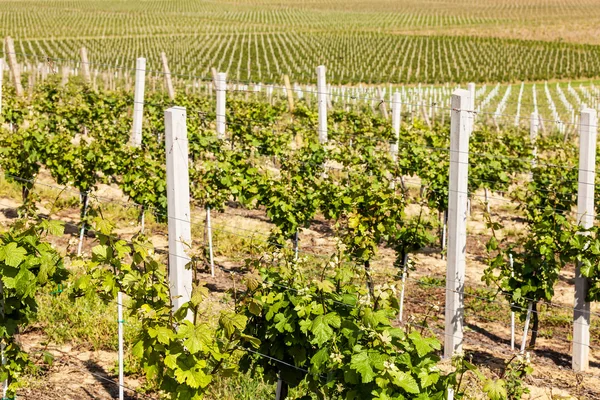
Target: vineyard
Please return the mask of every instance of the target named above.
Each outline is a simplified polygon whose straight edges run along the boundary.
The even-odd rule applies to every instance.
[[[596,31],[600,17],[595,1],[550,1],[532,0],[516,6],[513,1],[479,1],[465,0],[432,6],[418,2],[370,1],[368,9],[359,1],[304,2],[287,0],[274,2],[251,1],[213,2],[190,0],[173,2],[159,1],[24,1],[4,1],[0,5],[0,34],[16,38],[16,49],[28,63],[37,64],[48,59],[69,59],[83,46],[90,50],[91,62],[133,69],[136,57],[147,56],[150,69],[160,70],[160,52],[166,52],[174,67],[172,73],[210,78],[210,69],[214,67],[236,80],[271,83],[279,82],[283,73],[299,83],[312,83],[314,65],[327,63],[329,71],[329,80],[334,83],[381,83],[508,82],[595,78],[600,77],[600,49]]]
[[[330,70],[313,68],[311,86],[241,84],[216,73],[213,80],[179,79],[165,70],[153,71],[140,59],[131,73],[108,74],[101,65],[84,59],[76,69],[62,69],[58,59],[27,68],[22,53],[8,50],[2,87],[0,147],[2,229],[0,249],[2,362],[0,378],[5,380],[3,398],[108,398],[125,394],[140,398],[249,398],[432,399],[473,398],[510,399],[559,394],[595,399],[600,395],[599,332],[596,303],[599,297],[600,239],[594,220],[600,193],[595,193],[597,87],[593,83],[482,85],[467,88],[327,86]],[[70,368],[86,370],[101,386],[78,381],[88,375],[53,375]],[[91,354],[83,364],[81,347],[106,355],[114,363],[101,365]]]

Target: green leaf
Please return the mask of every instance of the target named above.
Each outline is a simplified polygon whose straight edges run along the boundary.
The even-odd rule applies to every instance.
[[[324,316],[324,321],[329,325],[335,328],[340,328],[341,324],[341,319],[339,315],[333,312],[329,313]]]
[[[190,301],[191,301],[192,305],[197,306],[201,304],[204,299],[208,297],[209,293],[208,289],[203,285],[198,285],[194,287]]]
[[[428,354],[434,350],[438,350],[440,347],[440,343],[434,338],[425,338],[421,336],[419,332],[413,330],[408,336],[415,347],[419,356],[419,357],[423,357]]]
[[[226,336],[230,337],[237,331],[243,331],[247,323],[247,319],[244,315],[231,313],[232,312],[222,312],[219,321],[219,325],[225,330]]]
[[[165,364],[168,368],[175,369],[177,368],[177,358],[179,357],[180,353],[176,354],[168,354],[165,358]]]
[[[203,388],[207,386],[211,381],[211,376],[204,373],[201,369],[195,368],[189,369],[175,369],[175,376],[178,382],[187,384],[189,386],[195,389],[202,387]]]
[[[143,340],[138,340],[134,345],[132,349],[132,353],[136,358],[141,359],[143,355],[144,351],[144,347]]]
[[[377,374],[373,370],[370,364],[368,352],[363,351],[352,355],[350,364],[350,368],[354,369],[361,375],[362,379],[362,383],[367,383],[371,382],[375,378]]]
[[[157,328],[148,328],[148,333],[150,337],[155,338],[157,339],[159,343],[166,344],[164,345],[169,344],[170,340],[173,338],[174,334],[172,330],[166,327],[160,326],[155,327]]]
[[[313,322],[311,327],[311,331],[315,338],[310,342],[320,346],[329,340],[333,337],[333,330],[326,321],[324,316],[318,315]]]
[[[46,225],[48,232],[52,235],[57,236],[61,236],[64,232],[64,224],[62,221],[56,220],[49,220]]]
[[[248,311],[252,314],[256,316],[260,316],[262,311],[263,306],[262,305],[259,301],[253,300],[252,300],[248,306]]]
[[[43,352],[43,357],[44,363],[51,366],[53,364],[54,360],[54,355],[46,351]]]
[[[311,359],[311,366],[318,370],[318,369],[328,361],[330,357],[330,351],[328,347],[322,347]]]
[[[392,382],[403,389],[408,393],[417,394],[420,392],[418,384],[412,376],[407,373],[400,371],[388,371],[392,377]]]
[[[439,373],[435,372],[431,372],[426,369],[422,369],[418,376],[419,376],[420,381],[421,385],[422,388],[426,388],[437,383],[440,377]]]
[[[493,380],[489,380],[484,384],[483,390],[488,396],[490,400],[503,400],[507,399],[506,381],[499,379],[495,381]]]
[[[109,251],[108,246],[102,245],[98,245],[92,248],[92,253],[93,257],[99,261],[103,262],[104,261],[108,261],[108,253]]]
[[[25,257],[27,253],[25,249],[19,246],[14,242],[9,242],[4,248],[0,249],[0,259],[3,259],[5,264],[12,267],[18,267]]]

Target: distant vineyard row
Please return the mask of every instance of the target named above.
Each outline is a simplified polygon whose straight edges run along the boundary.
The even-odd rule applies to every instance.
[[[535,80],[593,78],[600,76],[600,46],[550,42],[481,38],[437,36],[409,36],[373,33],[271,33],[254,31],[241,33],[161,35],[117,38],[45,39],[17,40],[15,44],[20,59],[30,62],[43,62],[47,57],[71,60],[83,45],[90,50],[90,62],[133,68],[135,57],[147,56],[150,69],[160,70],[160,52],[164,51],[168,55],[173,73],[209,77],[211,68],[226,72],[231,79],[259,82],[280,82],[282,74],[287,74],[295,82],[314,82],[314,66],[325,63],[328,67],[328,80],[333,83],[380,83],[501,82],[531,81]]]

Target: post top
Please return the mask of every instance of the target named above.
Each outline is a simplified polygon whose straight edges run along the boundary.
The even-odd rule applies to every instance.
[[[592,108],[588,107],[584,108],[580,111],[583,113],[596,114],[596,110]]]
[[[454,96],[469,96],[470,94],[470,92],[468,90],[464,89],[457,89],[451,94]]]
[[[173,106],[166,110],[165,112],[176,111],[181,111],[186,112],[186,108],[185,107],[177,106]]]

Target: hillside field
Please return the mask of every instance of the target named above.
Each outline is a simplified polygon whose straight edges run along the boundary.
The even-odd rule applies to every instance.
[[[43,61],[47,58],[72,59],[82,45],[89,49],[91,62],[132,67],[136,57],[147,56],[151,68],[160,69],[159,55],[163,50],[168,55],[174,73],[210,77],[211,66],[228,73],[231,79],[266,82],[279,81],[284,73],[297,82],[312,82],[315,65],[326,64],[331,81],[338,83],[375,83],[502,82],[600,77],[600,9],[596,1],[535,0],[375,1],[341,0],[319,1],[206,1],[190,0],[174,1],[100,0],[78,1],[0,1],[0,34],[15,37],[17,52],[30,62]]]

